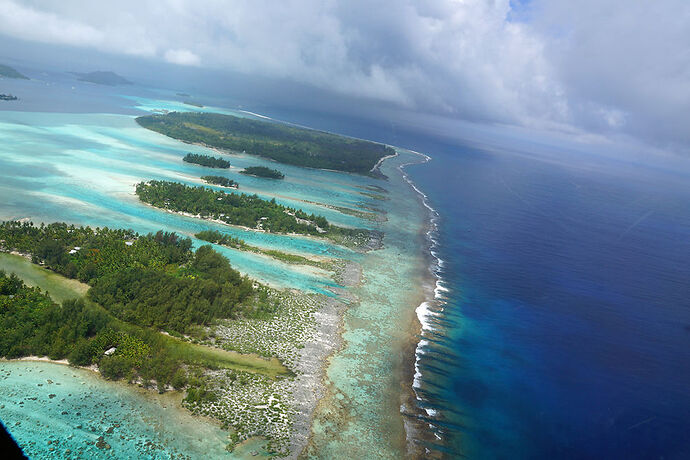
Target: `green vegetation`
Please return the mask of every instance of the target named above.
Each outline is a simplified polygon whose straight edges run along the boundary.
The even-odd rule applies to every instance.
[[[35,272],[26,269],[26,257],[55,271],[79,277],[92,285],[86,296],[57,303],[37,287],[29,287],[16,276],[0,272],[0,357],[12,358],[34,355],[67,360],[74,365],[96,365],[103,376],[110,379],[121,379],[163,392],[170,389],[187,389],[183,404],[197,414],[213,416],[231,431],[233,443],[258,435],[268,437],[273,452],[286,455],[295,412],[289,401],[297,381],[292,370],[304,342],[315,338],[314,313],[320,307],[315,297],[308,305],[290,293],[282,294],[260,285],[256,287],[230,267],[227,260],[206,245],[192,252],[190,240],[170,233],[139,235],[132,231],[70,226],[63,223],[36,226],[31,223],[0,222],[0,250],[24,253],[25,257],[0,253],[0,266],[19,267],[23,276],[35,277],[40,285],[47,285],[43,276],[48,269],[33,265]],[[48,286],[76,283],[82,293],[88,287],[53,273]],[[221,235],[206,235],[228,244],[242,241]],[[289,369],[278,360],[290,360]]]
[[[206,167],[226,169],[230,167],[230,163],[226,160],[206,155],[188,153],[183,159],[183,161],[190,163],[198,164]]]
[[[73,72],[73,74],[79,76],[78,80],[109,86],[126,85],[132,84],[133,83],[111,71],[94,71],[96,72],[80,73]]]
[[[238,184],[235,181],[222,176],[207,175],[200,178],[204,181],[208,183],[225,187],[232,188],[238,188]]]
[[[266,178],[278,179],[282,179],[285,177],[283,173],[277,170],[261,166],[246,167],[241,173],[243,174]]]
[[[163,209],[195,215],[203,218],[219,220],[227,224],[244,226],[276,233],[296,233],[321,236],[330,239],[339,244],[355,248],[370,248],[372,235],[379,238],[378,233],[370,230],[345,228],[332,225],[322,216],[308,215],[303,211],[277,204],[274,198],[270,201],[264,200],[255,195],[250,195],[217,191],[202,186],[194,187],[167,181],[151,181],[137,184],[136,193],[141,201]]]
[[[10,78],[17,79],[30,79],[13,68],[9,66],[0,64],[0,77]]]
[[[195,234],[196,238],[212,243],[217,244],[236,249],[265,255],[284,262],[292,264],[307,265],[313,266],[328,270],[333,269],[332,263],[310,259],[305,257],[276,250],[264,249],[247,244],[244,240],[230,236],[214,230],[206,230]]]
[[[66,278],[40,266],[32,263],[28,258],[13,254],[0,253],[0,269],[8,273],[14,273],[22,279],[28,286],[37,287],[49,294],[52,299],[59,303],[71,299],[76,299],[85,295],[90,286],[73,279]]]
[[[205,230],[195,234],[196,238],[212,243],[226,246],[238,249],[245,250],[250,247],[244,240],[227,235],[215,230]]]
[[[0,270],[0,357],[17,358],[30,355],[47,356],[53,359],[68,359],[71,364],[84,366],[97,364],[102,375],[110,379],[140,380],[144,382],[155,381],[160,392],[169,386],[179,389],[186,387],[198,393],[204,385],[204,380],[193,381],[188,379],[188,371],[197,368],[223,368],[263,374],[273,377],[289,372],[275,359],[271,360],[190,344],[149,329],[119,321],[100,306],[84,299],[68,300],[59,305],[38,288],[28,287],[14,274],[8,276]]]
[[[227,115],[207,113],[186,113],[172,112],[167,114],[143,116],[135,120],[143,127],[189,143],[203,143],[213,147],[227,149],[266,157],[283,163],[306,167],[329,169],[364,174],[369,174],[380,158],[394,153],[393,149],[384,145],[314,130],[306,129],[280,123],[254,120]]]
[[[28,254],[34,262],[69,277],[76,277],[92,285],[85,298],[64,300],[61,307],[38,288],[28,287],[15,275],[0,274],[0,355],[11,358],[35,354],[58,359],[67,358],[76,365],[98,364],[103,375],[109,378],[156,380],[160,388],[170,385],[183,385],[188,366],[232,369],[274,376],[287,373],[286,369],[277,361],[194,345],[158,332],[163,329],[178,337],[185,333],[200,334],[200,328],[216,320],[245,314],[251,317],[262,307],[250,280],[231,268],[228,260],[205,245],[193,253],[190,239],[180,239],[173,233],[160,232],[143,236],[131,231],[69,226],[63,223],[36,226],[31,223],[5,222],[0,225],[0,249]],[[6,265],[46,285],[46,279],[36,274],[46,269],[27,270],[14,256]],[[62,285],[70,285],[76,282],[62,279]],[[60,284],[54,280],[49,280],[48,286]],[[111,347],[116,349],[104,355]]]
[[[183,103],[188,105],[200,108],[202,108],[204,107],[203,104],[202,104],[192,101],[186,100],[188,101],[184,101]]]
[[[227,318],[238,314],[238,305],[242,300],[246,300],[253,291],[251,282],[232,269],[226,258],[212,250],[210,246],[204,246],[198,249],[187,266],[170,272],[134,267],[130,267],[107,275],[95,281],[89,293],[90,298],[103,305],[116,317],[131,323],[181,333],[189,333],[193,325],[209,325],[215,318]]]
[[[307,215],[305,212],[277,204],[274,199],[270,201],[264,200],[255,195],[250,195],[217,191],[202,186],[194,187],[167,181],[151,181],[137,184],[136,193],[142,201],[160,208],[189,213],[207,218],[217,219],[230,224],[262,229],[269,232],[284,233],[320,234],[332,230],[328,222],[323,216]]]
[[[254,294],[251,281],[232,268],[226,258],[206,246],[192,252],[190,239],[181,239],[174,233],[162,232],[141,236],[129,230],[93,229],[89,227],[75,227],[60,223],[37,227],[30,223],[7,222],[0,224],[0,243],[5,251],[13,250],[30,255],[33,261],[69,278],[76,278],[93,286],[88,293],[89,298],[101,304],[113,315],[119,319],[142,326],[149,326],[178,333],[188,333],[194,326],[210,324],[215,318],[230,318],[238,313],[239,304]]]

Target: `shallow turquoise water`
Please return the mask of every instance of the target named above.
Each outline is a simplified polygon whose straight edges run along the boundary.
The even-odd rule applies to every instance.
[[[259,233],[168,213],[140,203],[133,192],[135,183],[143,180],[164,179],[199,185],[201,175],[212,173],[225,175],[241,183],[241,193],[258,193],[266,199],[275,198],[280,203],[323,215],[337,224],[360,227],[370,226],[371,222],[317,205],[304,203],[308,200],[335,206],[377,205],[376,201],[361,194],[362,188],[376,180],[346,174],[279,165],[287,177],[283,182],[249,177],[237,173],[246,166],[273,163],[246,155],[229,155],[233,168],[229,171],[218,171],[182,162],[181,158],[189,151],[208,153],[209,149],[185,144],[139,127],[131,116],[108,114],[70,114],[15,112],[0,112],[0,135],[5,141],[0,148],[0,194],[5,198],[0,204],[0,219],[28,218],[35,221],[64,221],[93,226],[128,227],[142,233],[164,229],[189,236],[203,229],[214,228],[263,247],[329,257],[357,257],[353,252],[323,240]],[[333,284],[324,271],[295,267],[259,255],[218,248],[244,273],[278,287],[290,287],[325,293]]]
[[[405,429],[400,412],[402,387],[411,384],[412,374],[402,367],[406,357],[400,353],[413,331],[415,309],[423,299],[422,285],[426,264],[422,248],[426,247],[425,230],[427,222],[427,214],[415,191],[403,179],[398,168],[407,163],[418,163],[424,160],[419,155],[399,149],[400,155],[385,162],[382,170],[390,179],[384,184],[393,198],[385,204],[389,219],[378,227],[384,234],[384,249],[367,253],[361,262],[365,283],[353,290],[360,302],[350,306],[344,316],[344,347],[331,358],[326,374],[329,384],[329,395],[316,412],[313,432],[314,449],[308,453],[314,458],[400,458],[405,449]]]
[[[139,127],[132,116],[120,113],[138,105],[142,114],[155,109],[179,110],[195,108],[174,102],[131,97],[119,99],[123,105],[113,108],[113,113],[72,113],[0,111],[0,220],[29,218],[35,222],[65,221],[79,225],[125,227],[144,233],[162,229],[189,236],[203,229],[215,229],[262,247],[309,255],[368,261],[365,278],[378,281],[370,289],[396,288],[410,266],[405,254],[396,253],[394,282],[388,283],[386,272],[374,273],[392,252],[401,249],[388,237],[389,248],[373,259],[320,239],[260,233],[170,213],[141,204],[134,194],[134,185],[142,180],[161,179],[200,185],[200,175],[220,174],[239,182],[241,193],[251,193],[324,216],[336,224],[357,227],[382,228],[377,224],[306,201],[355,209],[368,208],[404,207],[403,194],[385,203],[366,195],[368,185],[388,187],[385,181],[343,173],[294,167],[240,154],[227,156],[233,168],[221,172],[181,162],[187,152],[219,155],[204,147],[185,144]],[[161,406],[131,387],[99,380],[95,375],[63,366],[32,362],[0,362],[0,418],[34,459],[82,449],[86,458],[106,453],[89,444],[102,435],[112,448],[107,455],[135,458],[166,458],[175,453],[216,458],[224,456],[225,434],[212,424],[185,416],[185,411]],[[268,284],[333,295],[334,283],[327,272],[315,268],[285,264],[268,257],[215,246],[243,273]],[[239,170],[252,165],[276,167],[287,175],[284,181],[275,181],[240,175]],[[330,373],[331,380],[355,388],[363,385],[361,374],[348,372],[338,364]],[[377,406],[392,382],[390,378],[370,394],[363,394],[363,401]],[[383,347],[367,365],[378,366],[381,374],[389,371],[384,362],[390,347]],[[409,226],[401,215],[384,224],[384,230]],[[359,433],[377,415],[358,414],[362,419],[352,433]],[[145,443],[150,441],[167,449],[148,453]],[[388,404],[384,409],[386,424],[394,416]],[[383,300],[379,303],[368,303],[360,312],[386,304]],[[386,309],[376,313],[378,320],[385,322]],[[121,424],[111,434],[103,432],[116,423]],[[405,250],[413,248],[414,241],[405,242]],[[409,237],[406,229],[398,237]],[[47,387],[47,379],[57,382]],[[396,191],[403,185],[396,180]],[[206,244],[194,239],[195,245]]]
[[[150,392],[138,391],[119,383],[108,382],[89,371],[46,362],[0,362],[0,417],[23,449],[33,459],[66,457],[68,449],[75,458],[142,458],[159,459],[182,458],[231,458],[225,450],[228,434],[210,422],[202,421],[175,407],[171,399],[154,400]],[[95,445],[101,435],[111,449],[102,449]]]

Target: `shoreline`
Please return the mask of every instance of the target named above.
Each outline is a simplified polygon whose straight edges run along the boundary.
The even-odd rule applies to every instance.
[[[155,209],[182,216],[211,222],[251,232],[263,233],[267,233],[280,236],[296,237],[323,243],[325,242],[350,250],[354,252],[363,253],[381,248],[382,242],[382,236],[374,231],[369,231],[369,237],[368,242],[364,245],[348,246],[329,238],[303,234],[293,233],[271,233],[261,229],[251,228],[225,222],[221,220],[202,216],[198,214],[195,215],[184,211],[177,211],[166,208],[161,208],[142,201],[137,198],[137,202],[149,207]],[[136,196],[135,193],[130,195]]]
[[[343,325],[339,333],[340,345],[327,360],[323,384],[327,390],[316,407],[310,440],[303,456],[335,455],[366,456],[374,454],[369,448],[383,447],[382,459],[395,451],[407,458],[427,458],[424,447],[428,431],[413,387],[416,361],[416,351],[419,344],[422,324],[416,310],[434,295],[428,269],[429,254],[427,234],[431,227],[419,191],[407,178],[403,168],[408,165],[430,161],[426,155],[417,154],[425,160],[417,161],[416,156],[402,166],[395,162],[392,172],[400,171],[401,176],[394,181],[406,190],[406,202],[414,203],[415,219],[414,243],[410,256],[415,260],[404,283],[410,287],[405,297],[394,295],[388,301],[385,293],[374,290],[378,285],[386,286],[386,280],[376,264],[382,263],[380,259],[397,255],[372,252],[370,262],[362,262],[366,279],[373,279],[351,294],[358,296],[357,303],[348,305],[341,320]],[[373,412],[361,405],[360,390],[350,389],[354,382],[342,375],[346,368],[349,375],[357,375],[364,387],[380,388],[387,387],[382,393],[376,390],[380,408]],[[374,425],[389,435],[383,439],[375,435],[373,425],[361,425],[359,421],[363,414],[380,413],[380,425]],[[366,311],[370,305],[393,309],[387,317]],[[375,357],[356,366],[352,363],[359,353],[372,353]],[[375,381],[370,380],[378,371],[389,366],[391,370]],[[361,343],[379,343],[379,349],[369,351]],[[381,332],[370,329],[377,321],[381,321]],[[399,238],[403,234],[393,232],[394,238]],[[377,352],[381,348],[388,351],[384,354]],[[392,239],[391,244],[399,244],[399,240]],[[366,367],[378,362],[379,367]]]
[[[300,376],[295,385],[295,400],[301,397],[311,398],[298,407],[300,414],[304,408],[307,419],[301,423],[306,427],[309,437],[314,415],[314,407],[320,401],[327,390],[326,370],[332,357],[342,348],[344,328],[344,312],[351,307],[343,302],[335,303],[325,299],[321,302],[321,307],[316,315],[319,332],[318,339],[307,342],[304,349],[299,350],[298,366],[319,365],[308,375]],[[308,442],[308,437],[302,438],[294,437],[295,450],[290,452],[291,456],[299,456],[305,448],[299,449],[299,445]],[[330,240],[312,236],[283,234],[289,238],[295,238],[314,239],[318,241],[327,241],[335,246],[339,244]],[[416,327],[413,311],[409,316],[406,310],[405,315],[405,322]],[[407,304],[417,300],[417,293],[409,297],[406,302],[399,304],[407,310]],[[381,246],[381,236],[370,239],[371,246]],[[415,227],[419,226],[416,218],[423,219],[423,214],[415,209]],[[410,203],[416,204],[411,195],[405,194],[405,204]],[[350,265],[343,270],[348,273],[345,277],[349,279],[349,274],[354,271]],[[386,163],[381,159],[379,166],[384,165],[387,172],[391,162]],[[393,361],[401,361],[396,349],[396,355],[390,357]],[[302,384],[310,379],[316,382],[313,387],[306,383]],[[350,290],[346,288],[344,297],[348,295],[355,296]],[[390,399],[398,398],[397,391],[390,395]],[[392,377],[397,379],[399,370],[397,368]],[[407,327],[402,327],[400,333],[407,333]],[[394,158],[400,155],[397,151],[395,155],[387,158]],[[396,436],[396,447],[401,444]],[[407,375],[407,367],[401,370]],[[418,255],[418,249],[415,249],[414,256]],[[344,172],[337,172],[341,174],[355,174]],[[415,228],[410,234],[416,233],[417,228]],[[247,231],[257,231],[248,227]],[[403,350],[407,355],[407,345]],[[224,222],[218,222],[226,225],[233,226]],[[136,386],[131,387],[135,390],[140,388]],[[44,358],[38,361],[50,361]],[[403,382],[402,378],[395,383]],[[394,160],[396,167],[399,162]],[[312,349],[311,346],[318,348],[318,350]],[[396,177],[396,183],[401,182]],[[417,283],[417,277],[412,279]],[[298,428],[297,421],[294,428]],[[137,204],[142,202],[136,199]],[[362,277],[360,272],[358,278]],[[63,362],[57,364],[68,364]],[[349,287],[347,283],[343,284]]]
[[[383,157],[379,159],[375,165],[371,168],[370,172],[372,172],[372,173],[377,170],[381,166],[384,161],[388,159],[397,157],[399,155],[397,151],[393,154],[389,155]]]
[[[214,418],[194,413],[183,405],[184,395],[183,391],[175,390],[171,390],[161,393],[152,388],[147,388],[135,383],[130,383],[123,380],[110,380],[103,377],[96,365],[88,366],[76,366],[71,364],[66,360],[53,360],[47,357],[32,356],[12,359],[0,358],[0,364],[24,363],[28,364],[35,363],[43,363],[47,364],[67,367],[76,370],[85,372],[101,384],[111,385],[127,392],[137,395],[147,401],[164,409],[172,408],[181,418],[188,418],[197,422],[201,422],[214,427],[223,431],[227,434],[227,430],[222,430],[222,425],[220,421]]]
[[[408,437],[407,442],[408,454],[414,457],[435,458],[439,457],[438,453],[425,448],[421,451],[422,443],[434,444],[443,441],[435,430],[434,420],[437,414],[436,410],[424,406],[425,400],[420,394],[423,376],[420,366],[421,357],[424,353],[424,347],[428,344],[427,335],[435,330],[431,323],[438,314],[431,307],[442,304],[440,293],[444,290],[439,272],[444,263],[436,254],[439,213],[428,202],[428,196],[420,190],[405,171],[406,166],[417,164],[425,164],[433,159],[429,156],[409,149],[409,151],[422,157],[424,161],[420,163],[412,162],[403,164],[398,167],[404,179],[416,193],[427,212],[426,224],[420,231],[426,242],[426,249],[423,254],[424,266],[421,276],[420,292],[422,301],[415,309],[415,318],[411,325],[403,366],[405,373],[402,382],[403,392],[401,396],[401,413],[404,418],[405,430]]]

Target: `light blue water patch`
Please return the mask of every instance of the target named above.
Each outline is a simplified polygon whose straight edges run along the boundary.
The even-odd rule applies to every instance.
[[[257,194],[264,199],[276,199],[279,203],[311,213],[323,215],[335,224],[353,227],[368,227],[370,223],[325,207],[304,202],[308,201],[357,209],[362,206],[377,206],[376,200],[362,196],[360,187],[370,185],[374,179],[322,170],[311,170],[285,165],[278,166],[288,176],[282,181],[251,177],[239,174],[246,166],[259,165],[276,167],[274,162],[247,155],[226,155],[232,163],[231,170],[216,170],[182,162],[182,157],[189,152],[206,154],[215,153],[203,147],[185,144],[141,128],[130,117],[107,115],[72,115],[59,117],[54,114],[38,114],[39,126],[31,113],[19,113],[5,112],[9,119],[7,123],[0,124],[0,131],[7,140],[5,158],[30,163],[23,171],[36,170],[38,160],[62,166],[61,170],[81,168],[91,169],[89,176],[117,174],[139,180],[157,179],[182,181],[194,185],[201,185],[200,175],[216,174],[233,179],[240,183],[241,193]],[[73,170],[71,175],[84,176]]]
[[[190,104],[186,104],[181,100],[180,101],[164,99],[153,99],[144,97],[129,95],[122,95],[121,97],[134,103],[134,108],[142,111],[154,113],[159,113],[163,110],[170,112],[202,112],[226,114],[237,116],[246,117],[247,115],[243,112],[225,108],[209,106],[198,107]],[[180,99],[192,101],[192,98],[181,97]]]
[[[178,407],[170,397],[154,399],[154,394],[136,390],[123,384],[106,381],[92,372],[63,365],[43,362],[16,362],[0,362],[0,417],[31,459],[39,459],[72,457],[79,458],[142,458],[159,459],[182,458],[232,458],[225,449],[228,434],[209,421],[194,417]],[[105,444],[97,445],[100,436]]]
[[[261,233],[170,213],[140,203],[133,192],[136,183],[151,179],[172,180],[194,185],[202,184],[199,177],[204,174],[217,174],[214,170],[184,163],[181,159],[187,151],[209,153],[208,149],[199,146],[187,145],[139,127],[130,116],[101,114],[55,114],[4,112],[0,116],[0,133],[6,141],[0,148],[0,219],[28,218],[37,222],[65,221],[82,225],[131,228],[143,234],[163,229],[189,236],[206,229],[214,229],[244,240],[249,244],[309,256],[357,259],[357,255],[349,250],[319,239]],[[368,221],[303,201],[312,200],[338,206],[347,206],[362,201],[361,187],[376,180],[334,172],[285,167],[288,178],[284,181],[273,181],[240,175],[235,171],[252,164],[273,164],[247,155],[231,155],[231,160],[237,169],[221,173],[240,181],[246,193],[259,192],[264,199],[274,198],[282,204],[325,216],[336,224],[363,227],[370,225]],[[222,252],[230,256],[235,267],[252,277],[278,287],[290,287],[326,293],[334,285],[326,272],[307,267],[289,265],[263,256],[222,248]]]

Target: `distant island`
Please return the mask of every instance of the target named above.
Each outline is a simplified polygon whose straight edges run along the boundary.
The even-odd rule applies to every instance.
[[[230,167],[230,163],[222,158],[218,158],[206,155],[188,153],[183,159],[183,161],[190,163],[196,164],[207,167],[215,168],[219,168],[226,169]]]
[[[153,181],[137,183],[135,191],[141,201],[159,208],[189,216],[222,222],[226,224],[246,227],[253,230],[286,234],[290,233],[325,237],[339,244],[355,248],[365,248],[377,235],[372,231],[360,228],[345,228],[330,224],[326,218],[320,215],[308,214],[303,211],[278,204],[275,199],[269,201],[259,198],[256,194],[252,195],[236,193],[227,193],[200,186],[195,187],[169,181],[151,180]]]
[[[177,96],[184,97],[191,97],[191,95],[187,93],[181,92],[176,93]]]
[[[191,112],[187,113],[173,112],[162,115],[157,114],[139,117],[135,120],[143,127],[189,143],[201,143],[209,146],[262,156],[283,163],[305,167],[328,169],[375,176],[374,170],[381,158],[395,154],[393,148],[380,144],[275,122],[261,121],[221,114]]]
[[[184,103],[184,104],[200,108],[204,108],[203,104],[198,103],[193,101],[187,100],[182,102]]]
[[[133,83],[112,71],[94,71],[96,72],[83,73],[71,72],[78,77],[78,81],[84,81],[102,85],[112,86],[123,85],[129,85]]]
[[[239,185],[235,181],[222,176],[209,175],[201,177],[202,180],[208,183],[225,187],[229,188],[233,188],[237,189]]]
[[[10,94],[0,94],[0,100],[7,101],[14,101],[19,99],[17,97]]]
[[[242,172],[241,170],[240,173],[253,176],[267,178],[278,179],[282,179],[285,177],[284,174],[277,170],[268,168],[263,166],[253,166],[245,168]]]
[[[136,193],[140,200],[157,207],[219,220],[229,224],[237,225],[279,233],[296,233],[317,235],[328,231],[330,225],[323,216],[308,215],[302,211],[277,204],[275,200],[267,201],[254,195],[227,193],[204,187],[193,187],[174,182],[154,180],[137,184]]]
[[[6,65],[0,64],[0,77],[10,78],[17,79],[24,79],[28,80],[29,78],[24,75],[20,73],[12,67]]]

